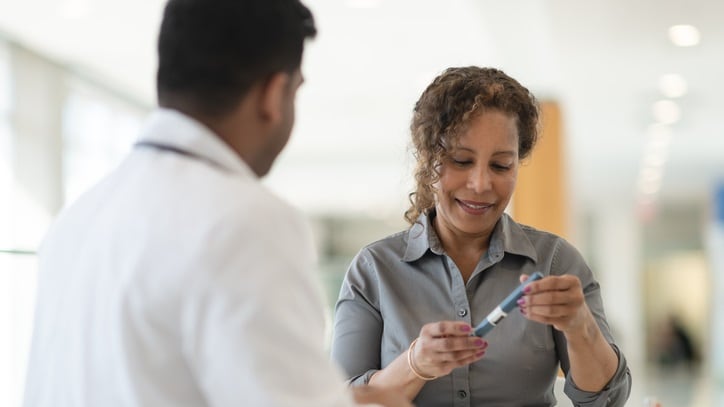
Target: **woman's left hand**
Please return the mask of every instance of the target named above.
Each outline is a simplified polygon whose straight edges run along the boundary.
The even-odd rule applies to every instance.
[[[586,303],[579,277],[571,275],[563,275],[561,276],[547,276],[540,280],[531,283],[524,289],[524,295],[518,302],[522,314],[530,320],[552,325],[558,330],[568,334],[585,329],[593,317]],[[521,274],[520,281],[524,282],[529,276]]]

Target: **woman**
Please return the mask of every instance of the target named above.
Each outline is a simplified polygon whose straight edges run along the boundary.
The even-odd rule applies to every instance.
[[[466,67],[447,69],[428,86],[415,106],[411,129],[416,160],[416,189],[411,195],[411,208],[404,214],[411,228],[364,247],[353,261],[343,283],[336,309],[332,357],[344,367],[353,385],[369,383],[400,388],[417,406],[491,406],[554,405],[553,386],[560,365],[566,376],[565,392],[576,405],[621,406],[629,396],[631,379],[624,356],[615,345],[605,318],[598,284],[577,250],[561,238],[517,223],[504,212],[513,194],[520,161],[529,155],[537,139],[538,106],[535,98],[527,89],[501,71],[488,68]],[[472,324],[478,324],[509,292],[536,270],[546,277],[529,285],[519,303],[520,312],[514,311],[484,338],[471,336]]]

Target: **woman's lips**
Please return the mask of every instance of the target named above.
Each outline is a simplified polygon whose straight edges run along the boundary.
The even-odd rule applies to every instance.
[[[470,201],[457,200],[458,203],[462,210],[469,214],[476,215],[481,215],[485,213],[493,207],[493,204],[489,203],[484,203],[480,202]]]

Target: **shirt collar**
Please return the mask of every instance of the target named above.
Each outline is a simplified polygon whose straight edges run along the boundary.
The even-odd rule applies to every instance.
[[[417,260],[423,256],[428,249],[432,250],[431,246],[437,246],[433,252],[437,254],[442,254],[442,248],[431,224],[431,217],[424,213],[419,216],[414,224],[408,230],[407,246],[402,260],[406,262],[411,262]],[[430,234],[435,235],[431,243]]]
[[[161,108],[151,113],[144,125],[138,140],[140,142],[148,142],[166,146],[187,152],[192,155],[209,162],[228,172],[244,174],[258,178],[248,165],[224,142],[212,131],[202,123],[176,110]]]
[[[506,252],[527,257],[537,263],[537,253],[533,245],[521,226],[508,215],[504,213],[493,230],[488,252],[492,256]],[[419,259],[429,250],[438,255],[443,253],[442,245],[432,225],[432,216],[422,213],[408,231],[407,247],[402,261],[411,262]]]

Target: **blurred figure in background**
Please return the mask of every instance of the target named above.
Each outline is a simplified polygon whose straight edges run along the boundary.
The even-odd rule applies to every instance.
[[[664,367],[684,367],[690,369],[697,367],[700,360],[699,353],[690,335],[681,320],[674,314],[670,314],[661,326],[657,338],[657,360],[660,365]]]
[[[415,106],[411,129],[417,163],[415,192],[411,196],[411,208],[404,214],[411,228],[364,247],[353,261],[343,282],[336,310],[333,349],[333,358],[341,363],[353,385],[372,383],[403,388],[406,395],[420,406],[482,405],[509,406],[554,406],[554,383],[560,366],[566,374],[565,392],[575,405],[623,406],[630,392],[631,378],[624,355],[614,343],[604,313],[599,285],[577,249],[559,237],[517,223],[504,212],[514,191],[520,160],[528,157],[538,137],[538,105],[532,93],[500,70],[489,68],[466,67],[447,69],[428,86]],[[520,312],[513,312],[484,338],[471,336],[473,322],[478,323],[533,271],[540,271],[545,277],[528,285],[524,296],[519,302]]]
[[[294,120],[295,95],[303,80],[300,68],[305,39],[316,34],[311,12],[297,0],[171,0],[166,5],[159,37],[158,99],[161,107],[151,115],[136,146],[119,167],[62,213],[41,246],[35,326],[24,401],[27,407],[196,406],[352,406],[354,400],[394,406],[409,405],[399,393],[368,388],[350,391],[324,351],[324,308],[313,264],[313,250],[309,230],[301,216],[259,183],[289,139]]]

